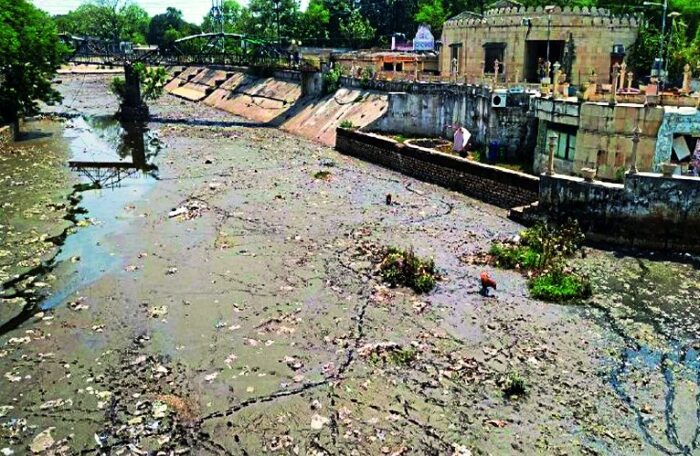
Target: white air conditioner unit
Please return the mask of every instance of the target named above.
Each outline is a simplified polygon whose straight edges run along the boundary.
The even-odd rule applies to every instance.
[[[499,92],[494,92],[491,96],[491,106],[497,108],[505,108],[507,105],[507,94],[505,91]]]

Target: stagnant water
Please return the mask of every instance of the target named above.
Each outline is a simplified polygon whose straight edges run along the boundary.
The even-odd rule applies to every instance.
[[[606,377],[616,394],[636,417],[638,427],[647,443],[663,454],[695,454],[700,452],[700,321],[700,275],[696,261],[681,263],[653,257],[645,258],[606,254],[584,264],[584,271],[591,275],[595,286],[595,294],[592,304],[602,311],[601,325],[608,326],[624,341],[624,349],[618,353],[612,353],[606,364]],[[659,410],[663,412],[661,416],[654,413]]]
[[[45,261],[42,266],[27,273],[28,275],[53,273],[58,279],[50,293],[44,293],[40,290],[21,290],[17,293],[28,301],[25,311],[8,322],[3,322],[0,333],[4,333],[18,326],[39,309],[50,309],[61,303],[78,290],[105,274],[119,268],[104,240],[117,233],[135,217],[141,216],[130,210],[131,205],[149,191],[157,181],[156,157],[162,146],[158,138],[142,123],[121,123],[111,117],[81,117],[70,118],[61,126],[59,121],[44,119],[30,120],[25,126],[28,146],[34,141],[39,142],[45,147],[67,148],[71,170],[78,182],[70,199],[76,207],[72,208],[69,216],[74,225],[62,235],[56,237],[54,241],[60,248],[55,256]],[[22,283],[21,276],[13,282]]]

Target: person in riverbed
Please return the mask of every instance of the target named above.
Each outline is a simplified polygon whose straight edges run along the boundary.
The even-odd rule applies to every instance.
[[[490,277],[489,272],[483,271],[480,275],[480,279],[481,287],[480,294],[486,297],[492,297],[489,291],[492,287],[496,291],[497,285],[494,279]]]

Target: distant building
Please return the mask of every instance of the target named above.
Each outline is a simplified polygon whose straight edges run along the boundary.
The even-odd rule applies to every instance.
[[[445,22],[442,34],[442,51],[440,57],[440,71],[443,76],[459,75],[475,78],[494,73],[496,59],[500,63],[499,72],[506,81],[540,82],[549,47],[549,61],[553,64],[558,61],[568,74],[568,79],[575,85],[586,81],[593,69],[601,81],[608,79],[613,65],[623,59],[629,47],[635,42],[638,32],[637,18],[612,16],[609,11],[601,8],[554,7],[550,12],[541,7],[523,7],[512,1],[501,1],[485,12],[484,16],[469,12],[462,13]]]
[[[431,52],[436,49],[434,37],[429,26],[425,24],[421,24],[418,29],[416,34],[413,40],[407,40],[404,34],[396,34],[392,36],[391,45],[391,51],[402,51]]]
[[[417,33],[413,41],[413,50],[418,52],[423,51],[435,51],[435,40],[429,26],[425,25],[420,25],[418,29]]]
[[[390,77],[390,73],[429,74],[433,75],[438,73],[438,55],[432,52],[423,53],[388,51],[353,51],[342,53],[332,53],[331,60],[337,64],[342,66],[346,72],[350,72],[359,77],[364,69],[368,69],[372,74],[383,73]]]

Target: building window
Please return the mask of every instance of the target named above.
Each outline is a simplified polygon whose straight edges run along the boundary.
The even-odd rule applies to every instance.
[[[504,52],[506,45],[505,43],[486,43],[484,46],[485,53],[484,68],[484,73],[493,73],[495,70],[495,63],[497,59],[500,63],[499,68],[499,74],[502,74],[504,71]]]
[[[384,62],[383,65],[383,70],[386,71],[390,72],[394,70],[393,63],[391,62]]]
[[[554,132],[558,137],[554,152],[555,152],[555,157],[561,159],[570,161],[574,159],[575,154],[577,129],[574,127],[564,125],[550,124],[548,128],[548,132]]]
[[[395,69],[398,72],[402,72],[403,70],[403,63],[401,62],[397,63],[396,62]]]

